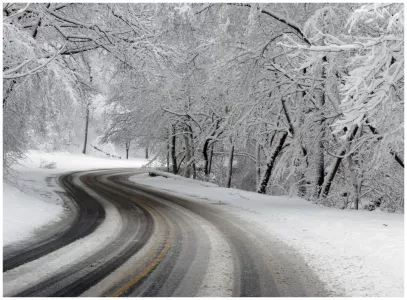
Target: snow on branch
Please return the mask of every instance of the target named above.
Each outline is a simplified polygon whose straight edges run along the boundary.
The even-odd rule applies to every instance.
[[[312,45],[310,41],[302,30],[302,26],[298,23],[276,12],[269,9],[262,7],[264,8],[260,8],[260,12],[269,16],[293,29],[294,31],[298,33],[300,38],[308,45]],[[238,5],[245,6],[251,8],[252,8],[254,4],[247,3],[241,4],[233,4],[233,3],[229,5]]]
[[[277,44],[288,48],[293,48],[305,50],[309,51],[326,52],[336,52],[349,51],[353,51],[370,48],[387,41],[397,41],[401,42],[404,39],[393,36],[384,36],[367,43],[357,43],[337,45],[334,44],[325,46],[307,46],[297,43],[292,40],[293,44],[288,44],[281,42]]]
[[[161,106],[161,109],[167,112],[177,116],[181,116],[190,118],[200,129],[201,131],[202,129],[202,128],[200,124],[191,114],[185,113],[180,113],[172,111]]]
[[[40,71],[56,58],[62,51],[65,47],[65,45],[64,45],[48,60],[43,64],[37,67],[22,73],[12,74],[19,70],[33,60],[33,58],[26,61],[21,64],[15,68],[8,70],[3,72],[3,78],[6,79],[14,79],[32,75]]]
[[[19,10],[14,14],[3,19],[3,22],[10,19],[15,17],[15,16],[19,15],[27,10],[31,3],[27,3],[26,6]]]

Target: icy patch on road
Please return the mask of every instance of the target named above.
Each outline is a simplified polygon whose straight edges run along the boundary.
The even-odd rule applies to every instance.
[[[300,253],[304,260],[326,285],[331,290],[338,294],[343,294],[347,296],[404,296],[404,215],[379,212],[341,210],[318,206],[299,198],[269,196],[240,190],[217,187],[204,187],[198,183],[169,178],[157,177],[150,177],[146,174],[131,176],[131,181],[156,188],[194,197],[215,204],[229,204],[227,205],[218,205],[219,209],[224,209],[240,218],[253,224],[279,239]]]

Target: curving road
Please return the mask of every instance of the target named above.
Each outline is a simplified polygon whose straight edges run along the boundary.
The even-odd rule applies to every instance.
[[[293,250],[247,223],[228,213],[227,206],[219,203],[204,202],[172,194],[130,182],[128,178],[138,170],[106,170],[89,172],[73,173],[61,177],[60,182],[77,208],[76,217],[58,232],[4,257],[3,287],[5,296],[205,296],[324,296],[328,294],[318,279]]]
[[[6,249],[3,258],[3,272],[13,269],[54,251],[92,233],[96,228],[105,219],[105,212],[101,204],[93,198],[88,196],[81,190],[76,188],[72,181],[73,175],[64,175],[59,178],[60,183],[65,189],[67,193],[72,200],[70,209],[74,211],[72,220],[68,218],[59,224],[57,230],[47,231],[43,233],[43,238],[34,240],[19,246],[18,249]]]

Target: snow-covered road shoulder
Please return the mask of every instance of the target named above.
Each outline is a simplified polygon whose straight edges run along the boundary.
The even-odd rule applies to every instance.
[[[170,175],[166,178],[160,176],[152,177],[147,174],[143,174],[130,177],[133,182],[207,201],[228,204],[220,207],[255,225],[296,250],[326,285],[328,289],[338,294],[349,296],[404,296],[404,215],[379,212],[341,210],[318,206],[299,198],[268,196],[250,192],[207,185],[199,181],[187,180]]]
[[[33,234],[35,230],[53,221],[57,221],[64,211],[64,208],[56,203],[51,203],[37,199],[42,196],[34,193],[35,191],[29,194],[23,192],[17,188],[5,183],[3,185],[3,205],[4,209],[3,214],[3,222],[4,226],[3,233],[3,245],[7,245],[27,239]]]

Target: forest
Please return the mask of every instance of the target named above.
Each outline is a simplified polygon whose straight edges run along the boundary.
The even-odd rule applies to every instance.
[[[382,210],[391,212],[404,211],[404,3],[365,4],[357,3],[234,3],[226,4],[204,3],[147,4],[135,3],[3,3],[3,171],[5,180],[12,176],[12,168],[31,148],[46,151],[71,151],[75,145],[86,155],[91,148],[108,154],[115,146],[124,149],[120,159],[129,158],[135,149],[142,149],[149,161],[148,166],[187,177],[263,194],[297,196],[321,205],[347,209]]]

